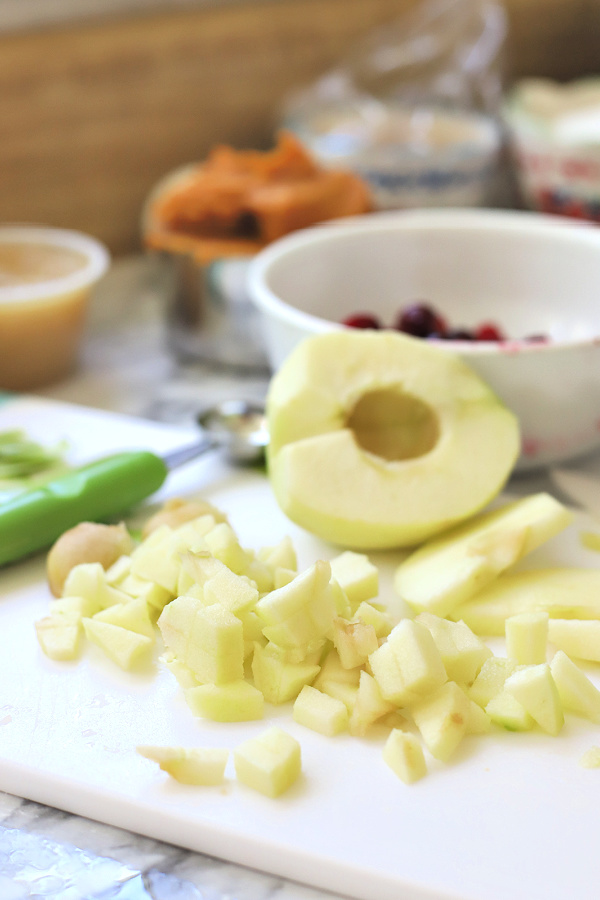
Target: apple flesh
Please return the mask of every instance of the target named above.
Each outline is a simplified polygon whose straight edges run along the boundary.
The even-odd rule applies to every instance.
[[[483,381],[463,361],[446,350],[394,332],[347,332],[326,333],[306,340],[293,351],[271,381],[267,399],[269,433],[268,470],[275,497],[289,518],[327,541],[352,549],[412,546],[475,514],[498,494],[512,470],[520,449],[517,420]]]
[[[490,512],[483,513],[429,542],[410,555],[396,570],[394,584],[397,594],[417,611],[428,611],[443,617],[484,588],[504,571],[569,525],[573,517],[569,510],[547,493],[539,493],[506,504]]]
[[[271,798],[275,798],[291,787],[301,774],[301,751],[299,743],[290,735],[282,729],[274,726],[259,735],[244,742],[234,750],[234,764],[238,781],[255,790]]]

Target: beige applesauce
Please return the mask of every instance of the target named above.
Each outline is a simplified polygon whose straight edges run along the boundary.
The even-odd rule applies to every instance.
[[[83,331],[90,288],[106,267],[105,250],[91,238],[62,230],[7,226],[0,229],[0,390],[30,391],[64,377],[71,372],[76,362]]]
[[[41,243],[26,243],[14,241],[15,242],[0,242],[0,287],[37,283],[65,277],[83,268],[87,263],[87,257],[82,253],[71,248]]]

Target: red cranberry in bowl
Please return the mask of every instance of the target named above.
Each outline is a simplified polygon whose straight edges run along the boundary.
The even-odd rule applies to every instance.
[[[446,327],[445,323],[432,307],[424,303],[413,303],[402,309],[396,320],[395,329],[416,337],[429,337],[435,334],[440,335],[444,333]]]
[[[342,324],[353,328],[379,330],[383,328],[382,324],[376,316],[370,313],[355,313],[342,320]]]
[[[496,342],[505,340],[505,336],[499,327],[495,323],[489,322],[484,322],[477,326],[475,333],[475,339],[479,341]]]

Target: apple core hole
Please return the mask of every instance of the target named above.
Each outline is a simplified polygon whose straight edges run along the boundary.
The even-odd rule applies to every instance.
[[[429,452],[436,444],[439,438],[440,431],[437,417],[431,407],[415,396],[403,392],[399,389],[378,389],[366,393],[358,400],[347,419],[346,425],[353,431],[355,439],[361,448],[388,461],[396,461],[416,458]]]

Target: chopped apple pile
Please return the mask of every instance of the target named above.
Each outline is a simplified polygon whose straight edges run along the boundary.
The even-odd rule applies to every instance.
[[[535,728],[557,736],[570,712],[600,723],[600,693],[577,660],[600,660],[600,570],[568,569],[510,573],[515,562],[570,523],[570,514],[556,501],[542,493],[513,502],[462,525],[418,549],[398,567],[394,586],[415,612],[394,622],[379,599],[379,572],[366,555],[349,550],[300,570],[291,540],[286,536],[276,545],[253,550],[243,547],[228,520],[216,510],[183,521],[159,522],[126,554],[104,569],[100,562],[77,562],[66,575],[61,597],[51,601],[49,615],[36,623],[38,642],[50,659],[76,659],[84,636],[124,670],[145,664],[159,645],[159,660],[177,680],[192,715],[218,722],[254,721],[266,718],[270,705],[289,704],[294,723],[326,736],[382,737],[382,759],[406,784],[419,780],[428,770],[428,758],[447,763],[467,736],[489,733],[495,725],[517,732]],[[295,782],[301,769],[299,743],[282,729],[273,726],[233,751],[237,780],[273,798]],[[228,752],[200,748],[142,747],[139,751],[181,782],[212,785],[222,781]],[[489,634],[505,636],[506,656],[496,656],[481,637]]]

